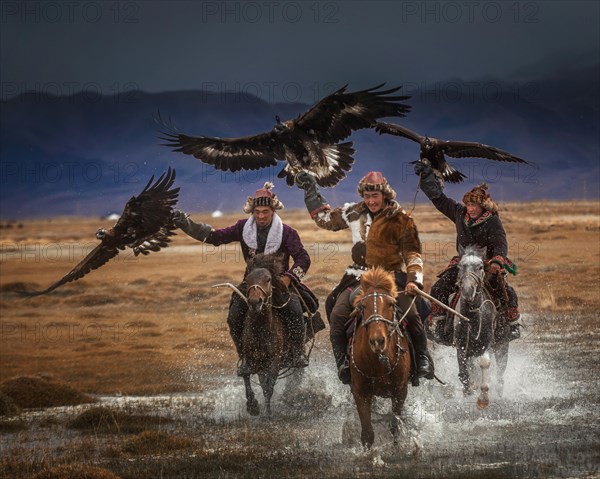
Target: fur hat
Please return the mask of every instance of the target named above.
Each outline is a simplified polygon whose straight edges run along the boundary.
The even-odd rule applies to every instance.
[[[466,206],[467,203],[474,203],[480,205],[484,209],[493,213],[497,213],[498,209],[496,203],[492,200],[491,196],[487,193],[488,185],[484,183],[481,183],[470,191],[465,194],[463,198],[463,202]]]
[[[250,196],[247,199],[243,207],[243,212],[251,214],[256,206],[266,206],[270,207],[274,210],[279,210],[284,208],[284,206],[273,192],[271,191],[274,186],[273,183],[267,181],[261,189],[256,190],[254,197]]]
[[[385,199],[389,201],[395,199],[396,193],[382,174],[381,172],[372,171],[366,174],[360,181],[357,188],[358,194],[362,197],[365,191],[381,191]]]

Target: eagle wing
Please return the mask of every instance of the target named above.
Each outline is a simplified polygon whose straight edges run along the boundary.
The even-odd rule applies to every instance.
[[[392,135],[399,136],[406,138],[418,143],[422,143],[425,138],[417,133],[407,128],[400,125],[388,123],[380,122],[376,122],[375,130],[380,134],[384,134],[383,133]]]
[[[372,127],[377,119],[385,117],[404,117],[410,110],[410,106],[401,102],[410,98],[409,96],[387,96],[398,91],[401,87],[377,91],[383,84],[372,88],[355,92],[346,93],[347,85],[324,98],[294,121],[295,125],[307,132],[314,132],[315,137],[321,142],[333,144],[345,139],[355,130]]]
[[[459,141],[440,141],[439,146],[445,154],[454,158],[477,157],[499,161],[523,163],[528,164],[527,161],[503,150],[487,145],[475,142]]]
[[[280,149],[276,144],[276,139],[273,132],[268,132],[255,135],[235,138],[225,138],[201,136],[189,136],[180,132],[169,123],[164,122],[159,116],[157,120],[163,128],[161,139],[168,141],[160,146],[172,147],[173,151],[191,155],[203,162],[213,166],[219,170],[235,172],[241,170],[255,170],[276,165],[278,159],[283,160]]]
[[[104,241],[99,244],[66,275],[43,291],[22,291],[21,294],[28,296],[36,296],[45,294],[50,292],[62,285],[80,279],[91,271],[102,266],[118,254],[119,248],[108,246]]]
[[[162,174],[153,185],[153,175],[141,193],[128,201],[120,218],[98,245],[66,275],[43,291],[21,292],[27,296],[36,296],[48,293],[66,283],[77,280],[84,276],[91,271],[102,266],[127,247],[131,247],[136,255],[141,254],[146,255],[168,245],[173,232],[176,228],[172,221],[172,212],[178,198],[179,188],[172,189],[176,174],[174,169],[169,168],[167,172]]]
[[[141,193],[137,196],[132,197],[126,204],[120,218],[112,229],[111,234],[115,243],[118,247],[133,247],[138,246],[155,235],[160,233],[162,228],[170,223],[173,210],[178,198],[179,188],[171,188],[175,180],[176,174],[174,169],[170,168],[153,183],[154,177],[153,175]]]

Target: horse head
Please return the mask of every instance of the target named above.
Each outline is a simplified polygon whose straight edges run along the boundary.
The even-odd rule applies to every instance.
[[[361,314],[362,318],[361,327],[365,328],[369,346],[372,352],[380,357],[387,351],[391,337],[397,326],[395,320],[397,290],[394,275],[378,267],[361,274],[361,292],[355,300],[354,305]]]
[[[457,286],[461,293],[461,300],[467,303],[472,303],[475,299],[477,292],[481,290],[483,283],[485,273],[484,266],[484,260],[486,252],[486,248],[479,248],[475,246],[468,246],[464,249],[460,248],[459,253],[462,255],[458,265],[459,271],[457,278]]]
[[[272,306],[272,299],[274,290],[280,290],[285,287],[279,278],[283,270],[280,255],[257,255],[248,262],[248,272],[245,279],[247,286],[247,297],[250,310],[256,313]]]

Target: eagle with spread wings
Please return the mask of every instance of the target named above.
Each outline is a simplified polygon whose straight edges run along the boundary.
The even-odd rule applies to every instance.
[[[276,165],[278,161],[285,161],[286,165],[278,174],[278,178],[285,178],[288,185],[293,186],[295,175],[300,171],[311,171],[320,186],[334,186],[352,169],[354,151],[352,142],[339,143],[356,130],[372,127],[377,119],[387,117],[404,117],[411,107],[403,103],[409,96],[394,95],[401,87],[382,90],[383,84],[369,89],[346,93],[347,85],[324,98],[307,111],[293,120],[281,121],[278,115],[273,130],[252,136],[225,138],[185,135],[168,123],[157,119],[166,131],[162,130],[163,139],[169,142],[162,145],[172,147],[174,151],[193,156],[203,162],[225,171],[254,170]]]
[[[168,246],[176,228],[172,221],[173,208],[177,203],[179,188],[171,188],[175,180],[176,173],[174,169],[169,168],[167,172],[162,174],[153,185],[154,174],[140,194],[129,199],[117,223],[111,228],[107,230],[103,228],[97,229],[96,238],[101,241],[96,247],[65,276],[42,291],[25,291],[21,293],[27,296],[36,296],[48,293],[62,285],[81,278],[91,271],[101,267],[123,250],[131,248],[135,256],[148,254],[153,251],[157,251]]]
[[[434,170],[440,173],[443,179],[451,183],[461,183],[466,176],[446,162],[445,155],[455,158],[476,157],[505,162],[527,163],[527,161],[495,147],[476,142],[464,141],[446,141],[421,135],[405,127],[395,124],[377,122],[374,129],[380,134],[387,134],[404,137],[420,144],[420,160],[428,160]]]

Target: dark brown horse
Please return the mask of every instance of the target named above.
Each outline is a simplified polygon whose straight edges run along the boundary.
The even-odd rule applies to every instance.
[[[265,412],[267,416],[271,416],[271,401],[274,387],[280,372],[286,365],[286,359],[289,355],[284,327],[276,305],[272,303],[273,293],[278,290],[289,298],[289,293],[285,292],[286,288],[280,280],[281,269],[274,257],[259,255],[248,263],[248,273],[245,279],[246,287],[246,295],[229,283],[222,284],[232,287],[248,304],[248,310],[244,319],[243,340],[243,353],[253,375],[257,373],[265,400]],[[252,415],[259,415],[260,409],[251,386],[250,373],[243,376],[245,387],[248,413]]]
[[[391,398],[393,414],[390,429],[396,444],[402,423],[401,414],[406,397],[411,363],[408,341],[406,335],[402,330],[396,314],[396,301],[397,291],[394,275],[381,268],[375,268],[363,273],[360,280],[361,292],[355,301],[357,323],[350,347],[351,389],[357,408],[361,424],[361,440],[364,447],[371,447],[374,441],[374,434],[371,418],[372,401],[374,396]]]

